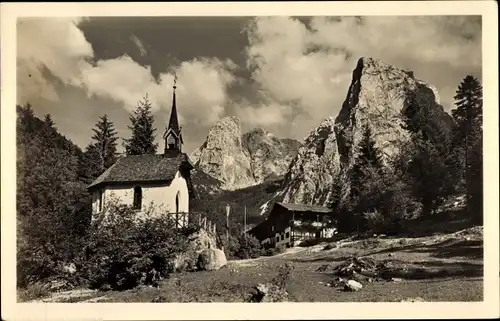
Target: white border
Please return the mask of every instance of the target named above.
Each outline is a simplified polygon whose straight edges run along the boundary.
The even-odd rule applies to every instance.
[[[353,2],[304,2],[174,3],[1,3],[1,155],[1,170],[2,286],[2,317],[7,320],[14,319],[30,320],[35,319],[73,319],[84,320],[88,319],[151,320],[175,319],[179,320],[192,319],[200,320],[209,319],[293,319],[412,318],[474,318],[499,316],[499,253],[498,230],[499,226],[498,193],[498,30],[497,6],[495,1],[459,1],[365,2],[359,3]],[[16,28],[16,18],[26,16],[155,16],[181,15],[188,16],[244,16],[267,15],[306,16],[331,15],[483,15],[483,78],[484,100],[484,172],[485,218],[484,222],[485,250],[485,298],[484,302],[464,303],[297,303],[262,304],[219,303],[155,304],[140,303],[134,304],[38,304],[16,303],[15,274],[16,253],[15,186],[15,148]]]

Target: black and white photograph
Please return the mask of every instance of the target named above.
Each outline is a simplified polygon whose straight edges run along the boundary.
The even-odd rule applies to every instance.
[[[16,248],[11,277],[15,280],[15,303],[242,303],[247,304],[301,302],[344,303],[389,302],[394,303],[485,302],[485,221],[493,225],[497,245],[493,281],[498,287],[498,209],[490,222],[485,210],[488,190],[498,192],[498,169],[489,172],[483,160],[488,147],[484,130],[489,108],[498,111],[498,101],[482,102],[486,79],[483,41],[497,37],[486,33],[483,14],[362,15],[320,11],[316,14],[168,15],[169,3],[156,3],[166,14],[92,15],[69,15],[20,16],[15,19],[15,62],[11,104],[2,104],[2,128],[7,108],[15,135],[9,138],[12,153],[4,151],[2,136],[2,177],[8,170],[11,180],[2,189],[12,189],[12,246]],[[6,167],[3,160],[8,153],[14,160]],[[2,222],[5,213],[2,192]]]

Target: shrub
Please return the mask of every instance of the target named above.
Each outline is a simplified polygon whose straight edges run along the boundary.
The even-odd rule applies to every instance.
[[[283,253],[286,251],[286,247],[282,246],[280,246],[276,247],[269,248],[265,251],[264,255],[267,256],[272,256]]]
[[[239,239],[239,248],[235,255],[237,257],[241,259],[257,258],[262,255],[262,248],[259,240],[255,237],[251,235],[242,235]]]
[[[174,222],[169,215],[153,215],[155,209],[151,208],[146,210],[143,217],[137,219],[136,212],[129,207],[111,202],[105,210],[106,215],[95,220],[91,226],[84,254],[85,258],[81,273],[88,279],[91,288],[109,288],[117,290],[132,288],[140,284],[152,284],[171,273],[173,268],[172,263],[175,255],[187,249],[186,231],[174,227]]]
[[[228,259],[242,259],[257,258],[263,254],[263,250],[259,240],[253,236],[248,234],[246,235],[242,233],[237,236],[231,234],[229,238],[229,243],[224,239],[223,243],[224,243],[225,254]]]

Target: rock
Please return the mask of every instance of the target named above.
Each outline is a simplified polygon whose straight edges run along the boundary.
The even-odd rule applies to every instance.
[[[325,120],[305,139],[296,156],[291,163],[283,184],[283,191],[275,200],[285,202],[327,206],[334,185],[338,184],[342,186],[340,198],[341,204],[346,201],[350,191],[350,181],[348,175],[359,152],[359,144],[363,136],[365,126],[370,127],[375,145],[381,152],[382,163],[386,166],[391,166],[389,160],[400,152],[401,146],[406,145],[413,138],[405,127],[406,114],[409,99],[415,96],[414,105],[418,112],[411,118],[421,125],[421,129],[433,140],[439,133],[451,136],[454,123],[452,118],[439,103],[439,97],[434,87],[416,79],[411,73],[370,58],[361,58],[353,72],[352,81],[345,100],[339,113],[335,120],[331,117]],[[340,182],[334,182],[337,177]]]
[[[225,255],[223,251],[213,248],[209,248],[211,249],[206,249],[202,251],[199,255],[198,259],[197,266],[200,270],[210,271],[219,269],[227,264],[227,260]]]
[[[297,156],[292,160],[284,181],[283,202],[309,204],[317,204],[324,205],[327,201],[330,193],[334,178],[340,175],[340,161],[334,129],[335,122],[333,117],[325,119],[315,130],[314,129],[304,141],[298,152]]]
[[[390,279],[390,281],[395,282],[401,282],[404,280],[401,278],[396,278],[394,277]]]
[[[202,229],[188,236],[188,245],[187,250],[181,253],[177,254],[174,258],[171,263],[171,267],[174,271],[178,272],[185,271],[192,271],[196,270],[197,266],[197,262],[199,255],[203,250],[212,248],[216,249],[216,243],[215,236]]]
[[[259,184],[267,180],[279,177],[285,174],[291,161],[295,157],[300,143],[290,139],[280,139],[260,127],[242,135],[239,118],[233,116],[221,119],[210,129],[205,142],[189,156],[193,163],[203,171],[222,183],[222,189],[233,190]]]
[[[350,280],[345,283],[344,288],[345,291],[354,291],[354,292],[358,291],[362,289],[362,284],[354,280]]]
[[[257,290],[257,294],[254,300],[258,302],[286,302],[288,299],[288,295],[287,291],[273,284],[269,283],[261,284],[256,287]]]

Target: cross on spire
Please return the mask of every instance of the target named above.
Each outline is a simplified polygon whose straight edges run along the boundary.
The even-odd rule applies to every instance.
[[[174,73],[174,87],[173,85],[174,90],[177,88],[176,85],[178,78],[176,73]]]

